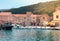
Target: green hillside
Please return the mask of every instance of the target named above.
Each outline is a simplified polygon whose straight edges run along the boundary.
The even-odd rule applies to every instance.
[[[23,13],[21,14],[28,12],[26,11],[30,11],[34,13],[35,14],[44,14],[45,13],[49,15],[53,15],[51,14],[55,11],[55,7],[60,6],[60,1],[50,1],[52,2],[47,2],[35,4],[34,5],[26,6],[18,8],[13,8],[9,10],[3,10],[5,11],[9,11],[13,13],[14,14]]]

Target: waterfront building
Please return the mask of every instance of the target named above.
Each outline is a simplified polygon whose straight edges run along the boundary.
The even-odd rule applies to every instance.
[[[59,6],[55,8],[55,12],[53,14],[53,21],[51,22],[54,22],[56,26],[59,26],[60,24],[60,6]]]
[[[17,18],[18,23],[22,24],[23,26],[23,24],[26,25],[45,25],[46,23],[46,26],[49,21],[48,18],[49,20],[49,16],[46,14],[40,14],[42,15],[38,14],[40,15],[34,14],[31,12],[26,12],[26,14],[14,14],[15,18],[16,16]]]
[[[42,14],[39,18],[40,18],[40,25],[47,25],[50,20],[49,21],[50,17],[46,14]]]
[[[49,16],[46,14],[40,14],[42,15],[38,14],[40,15],[34,14],[31,12],[26,12],[26,14],[13,14],[10,12],[0,12],[0,23],[4,22],[2,23],[7,22],[15,23],[23,25],[30,25],[28,26],[32,25],[36,26],[34,25],[43,25],[47,24],[48,21],[49,23]]]
[[[11,12],[0,12],[0,24],[6,22],[13,22],[13,18]]]
[[[3,24],[5,22],[9,22],[18,24],[26,26],[25,25],[29,26],[27,25],[31,26],[29,25],[35,25],[33,26],[37,25],[36,26],[38,25],[43,26],[48,25],[49,21],[52,25],[59,26],[60,26],[60,6],[59,6],[55,8],[55,12],[53,12],[53,16],[49,16],[48,14],[34,14],[31,12],[27,12],[24,14],[13,14],[10,12],[0,12],[0,24]]]
[[[33,15],[32,12],[26,12],[26,14],[13,14],[16,18],[17,16],[16,20],[17,18],[18,23],[22,24],[23,26],[23,24],[26,25],[31,25],[31,23],[36,22],[36,15]]]

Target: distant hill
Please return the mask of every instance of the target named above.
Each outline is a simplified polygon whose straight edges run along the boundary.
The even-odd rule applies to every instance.
[[[44,2],[32,5],[22,7],[9,9],[10,10],[1,10],[3,11],[7,11],[8,12],[9,11],[13,13],[13,14],[26,13],[28,11],[30,11],[34,13],[35,14],[44,14],[45,13],[49,15],[53,15],[51,14],[56,10],[54,10],[56,6],[60,6],[60,1],[53,1],[49,2]]]

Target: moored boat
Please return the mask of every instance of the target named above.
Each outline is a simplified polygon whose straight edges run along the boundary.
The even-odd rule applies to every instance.
[[[11,23],[7,22],[5,23],[4,24],[2,27],[3,30],[12,30],[13,25],[12,27]]]

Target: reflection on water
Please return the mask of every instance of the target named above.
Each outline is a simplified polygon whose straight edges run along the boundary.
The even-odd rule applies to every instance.
[[[58,30],[45,30],[33,29],[21,29],[23,30],[19,29],[14,29],[11,31],[10,31],[6,30],[8,31],[4,30],[6,31],[1,30],[0,33],[0,41],[60,41],[59,37],[60,39],[60,31]]]

